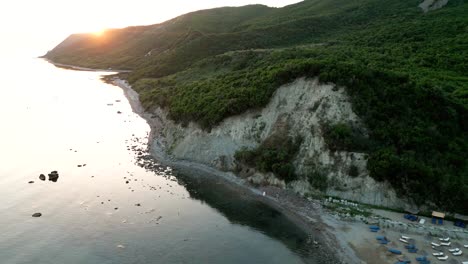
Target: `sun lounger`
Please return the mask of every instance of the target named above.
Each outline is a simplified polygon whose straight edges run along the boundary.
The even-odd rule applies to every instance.
[[[439,245],[441,244],[436,244],[438,243],[431,242],[431,245],[437,247],[441,246]]]
[[[464,245],[465,248],[468,248],[468,245]]]
[[[423,261],[427,260],[427,257],[425,256],[420,256],[415,258],[417,259],[415,260],[419,261]]]
[[[460,250],[459,248],[454,248],[452,249],[448,249],[450,253],[451,252],[456,252]]]
[[[442,256],[445,254],[441,252],[436,252],[432,254],[437,257],[438,256]]]
[[[413,244],[408,244],[410,245],[405,245],[405,248],[408,249],[413,249],[417,247]]]
[[[379,226],[371,225],[368,227],[371,229],[375,229],[379,230],[381,228]]]
[[[389,251],[390,252],[394,254],[400,255],[403,253],[399,250],[390,248]]]
[[[398,240],[404,243],[408,243],[408,241],[402,238],[401,238]]]
[[[463,252],[461,250],[453,253],[451,253],[455,256],[461,256]]]
[[[448,256],[443,256],[445,257],[438,257],[436,258],[442,261],[444,261],[448,259]]]
[[[418,249],[416,248],[412,248],[414,249],[408,249],[408,252],[411,253],[417,253],[418,251]]]
[[[407,240],[411,239],[409,238],[411,237],[405,236],[402,235],[401,238]]]
[[[451,242],[443,242],[441,243],[440,244],[440,245],[445,246],[450,246],[451,244]]]
[[[450,238],[448,237],[446,238],[439,238],[440,241],[446,242],[450,241]]]

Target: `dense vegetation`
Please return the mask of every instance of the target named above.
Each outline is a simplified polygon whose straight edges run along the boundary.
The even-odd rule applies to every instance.
[[[292,161],[299,149],[302,142],[302,138],[290,138],[287,134],[287,130],[273,135],[262,143],[258,148],[251,150],[243,148],[236,152],[235,159],[244,164],[257,169],[262,172],[272,172],[285,182],[289,182],[297,179],[297,175],[293,166]]]
[[[328,127],[327,143],[335,150],[357,150],[369,153],[368,168],[372,177],[378,180],[388,180],[403,195],[412,197],[420,204],[430,202],[451,211],[468,212],[468,110],[468,4],[461,0],[452,0],[442,9],[424,13],[418,8],[419,0],[392,0],[383,2],[376,0],[345,1],[341,0],[307,0],[301,3],[278,9],[256,6],[217,9],[191,13],[159,25],[113,30],[102,38],[85,35],[74,35],[45,56],[55,61],[99,68],[115,67],[134,69],[128,77],[140,95],[144,106],[148,109],[158,106],[166,108],[174,120],[185,123],[193,120],[208,130],[227,117],[241,113],[248,109],[264,106],[278,87],[299,77],[318,77],[321,82],[331,82],[347,87],[355,112],[361,116],[370,132],[366,138],[347,126]],[[273,164],[288,164],[292,151],[262,147],[254,152],[256,166],[268,171],[274,171],[286,179],[291,175]]]

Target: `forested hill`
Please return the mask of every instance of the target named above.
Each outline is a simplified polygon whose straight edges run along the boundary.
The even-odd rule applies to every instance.
[[[100,37],[90,34],[73,35],[44,56],[56,62],[96,68],[116,68],[134,70],[127,77],[140,94],[142,102],[147,109],[157,106],[167,109],[174,120],[184,123],[192,120],[208,130],[226,117],[242,113],[247,109],[261,107],[268,102],[276,88],[301,76],[318,77],[323,82],[332,82],[347,87],[354,109],[365,122],[370,132],[370,138],[364,150],[369,154],[368,168],[372,177],[379,180],[387,180],[403,195],[412,196],[417,203],[431,202],[448,210],[468,212],[468,110],[468,2],[461,0],[451,0],[442,8],[426,12],[419,8],[420,0],[354,0],[307,0],[284,8],[273,8],[257,5],[234,8],[221,8],[194,12],[157,25],[110,30]]]

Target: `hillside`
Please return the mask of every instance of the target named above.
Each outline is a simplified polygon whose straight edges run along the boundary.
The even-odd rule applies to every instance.
[[[208,131],[228,117],[241,114],[247,110],[264,107],[278,87],[301,77],[318,77],[321,83],[335,83],[346,88],[355,111],[365,123],[369,136],[364,138],[354,132],[358,129],[348,124],[325,125],[327,144],[336,151],[344,150],[367,153],[369,175],[379,181],[388,181],[403,197],[410,197],[418,204],[434,204],[447,210],[468,212],[468,134],[468,75],[468,4],[461,0],[450,1],[442,8],[425,13],[418,7],[420,1],[391,0],[385,2],[374,0],[345,1],[339,0],[308,0],[282,8],[270,8],[258,5],[235,8],[223,8],[194,12],[157,25],[111,30],[101,37],[90,35],[73,35],[44,56],[52,61],[86,67],[132,69],[131,73],[126,77],[140,94],[141,101],[148,111],[159,106],[167,110],[171,119],[183,124],[195,122]],[[264,171],[272,171],[280,177],[290,178],[305,177],[294,173],[288,157],[295,155],[293,151],[281,159],[264,156],[265,152],[280,153],[282,149],[260,148],[253,151],[258,160],[248,165]]]

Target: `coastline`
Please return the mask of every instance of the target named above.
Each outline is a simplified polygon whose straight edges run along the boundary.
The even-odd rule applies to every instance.
[[[44,60],[57,67],[67,69],[81,71],[95,71],[100,72],[119,73],[125,73],[132,72],[129,70],[109,69],[98,69],[82,67],[73,65],[58,63],[51,60],[47,58],[43,57],[39,57],[39,58]]]
[[[133,111],[147,121],[151,129],[148,145],[149,153],[159,162],[174,167],[177,171],[186,172],[195,175],[199,174],[208,175],[220,180],[227,187],[232,189],[242,195],[248,195],[260,201],[281,212],[313,239],[310,247],[318,247],[317,256],[321,263],[395,263],[397,256],[388,253],[388,247],[404,249],[404,244],[398,242],[400,235],[410,235],[418,241],[426,242],[432,239],[438,240],[436,236],[448,236],[450,231],[452,236],[454,229],[441,228],[430,226],[413,226],[407,221],[401,219],[403,214],[379,210],[371,210],[375,216],[367,217],[355,216],[330,209],[326,201],[302,198],[291,191],[269,186],[256,188],[232,173],[226,173],[205,165],[184,160],[175,160],[165,154],[165,150],[151,146],[155,137],[153,128],[159,126],[158,121],[152,114],[145,112],[139,101],[139,96],[126,81],[117,77],[110,75],[106,82],[121,88],[129,102]],[[91,69],[67,65],[61,66],[47,59],[45,60],[59,67],[75,70],[83,70],[99,72],[118,72],[114,70]],[[388,246],[378,244],[375,239],[375,235],[384,235],[392,241]],[[376,224],[381,226],[382,230],[377,233],[369,233],[368,224]],[[418,244],[422,254],[430,254],[432,250],[429,243],[425,245]],[[468,232],[464,232],[465,238],[454,235],[453,239],[468,240]],[[397,257],[403,259],[414,259],[413,255],[404,254]],[[330,260],[333,256],[341,260]]]
[[[152,148],[151,143],[151,138],[155,137],[153,127],[159,125],[157,119],[152,118],[150,113],[145,112],[139,101],[139,96],[126,81],[115,77],[110,83],[121,88],[129,102],[133,111],[147,121],[151,129],[148,147],[152,156],[159,162],[172,167],[184,173],[202,173],[222,180],[228,187],[237,191],[239,195],[247,193],[256,199],[281,212],[296,225],[300,228],[313,239],[311,246],[320,247],[324,257],[334,256],[340,260],[331,260],[323,263],[363,263],[361,259],[357,256],[355,250],[345,241],[337,237],[337,223],[331,224],[328,216],[326,221],[322,216],[327,214],[318,201],[305,199],[293,193],[289,190],[285,190],[270,186],[255,188],[242,179],[229,172],[224,172],[203,164],[182,160],[174,160],[169,157],[159,148]]]

